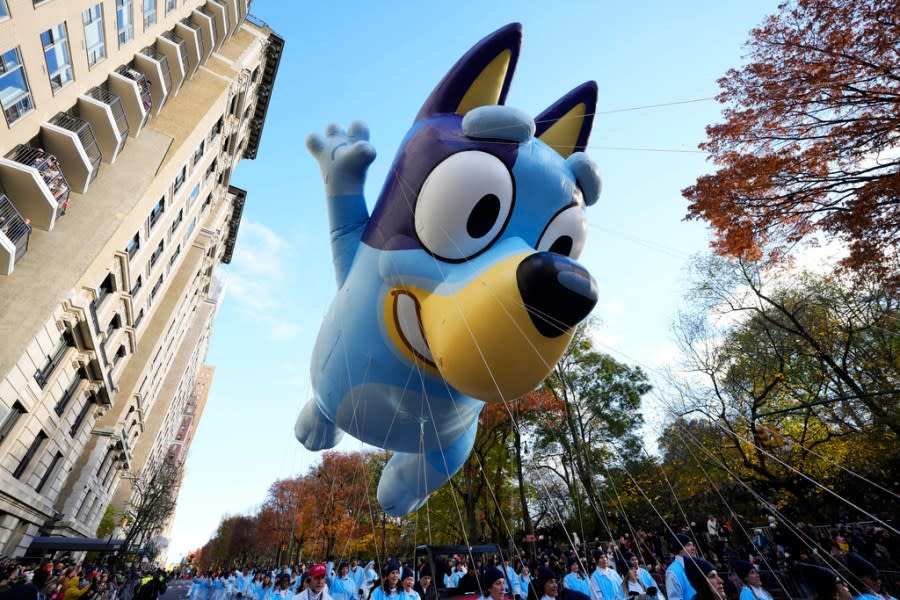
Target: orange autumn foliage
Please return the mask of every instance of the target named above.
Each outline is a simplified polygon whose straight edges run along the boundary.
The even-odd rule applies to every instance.
[[[900,0],[798,0],[780,5],[778,12],[752,31],[748,46],[748,65],[730,71],[719,81],[725,121],[707,128],[708,140],[700,146],[719,168],[714,174],[702,176],[682,193],[690,201],[686,219],[707,221],[715,231],[714,248],[719,254],[738,257],[780,259],[797,241],[838,240],[846,245],[850,253],[841,266],[861,274],[898,278],[894,261],[900,233],[900,72],[896,56],[900,37]]]

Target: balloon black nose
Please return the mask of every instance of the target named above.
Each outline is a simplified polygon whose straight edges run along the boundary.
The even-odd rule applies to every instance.
[[[517,268],[517,281],[519,290],[532,321],[539,332],[543,335],[551,338],[560,336],[582,321],[594,307],[598,299],[598,295],[596,283],[587,270],[570,258],[559,254],[547,252],[539,252],[529,256],[521,262]]]

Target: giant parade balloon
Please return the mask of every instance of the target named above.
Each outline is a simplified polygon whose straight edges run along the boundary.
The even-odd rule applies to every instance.
[[[429,495],[459,470],[471,452],[483,403],[512,401],[537,387],[562,355],[576,328],[597,303],[597,283],[577,260],[586,238],[585,208],[597,202],[601,186],[598,168],[585,154],[597,100],[596,82],[579,85],[535,118],[505,103],[520,51],[522,27],[511,23],[480,41],[451,68],[424,103],[400,148],[370,216],[363,193],[367,168],[376,157],[365,125],[355,121],[346,129],[331,124],[323,135],[310,135],[306,144],[320,165],[324,179],[337,292],[318,333],[310,366],[314,397],[301,409],[294,435],[310,451],[332,448],[345,432],[370,445],[394,451],[378,482],[377,499],[388,515],[400,516],[421,507]]]

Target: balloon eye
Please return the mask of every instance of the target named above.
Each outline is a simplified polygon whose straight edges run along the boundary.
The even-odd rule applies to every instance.
[[[536,248],[540,251],[552,252],[576,259],[580,256],[586,236],[586,223],[583,204],[571,205],[557,213],[542,233]]]
[[[497,157],[482,151],[463,151],[450,156],[436,166],[427,177],[419,193],[415,210],[415,228],[420,241],[427,251],[439,258],[451,262],[459,262],[475,257],[489,247],[501,234],[510,216],[514,200],[514,184],[509,170]]]

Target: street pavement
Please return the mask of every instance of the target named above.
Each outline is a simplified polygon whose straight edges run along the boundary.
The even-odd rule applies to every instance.
[[[186,596],[191,585],[191,580],[173,579],[167,583],[167,592],[159,597],[160,600],[185,600]]]

